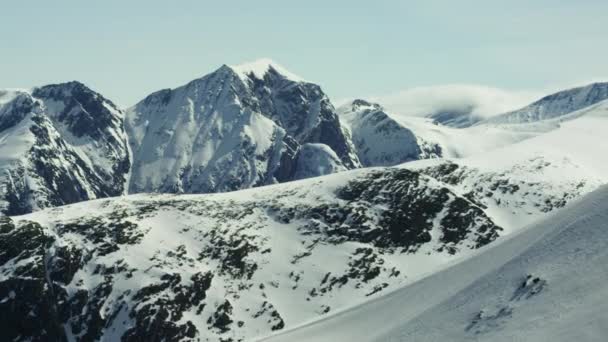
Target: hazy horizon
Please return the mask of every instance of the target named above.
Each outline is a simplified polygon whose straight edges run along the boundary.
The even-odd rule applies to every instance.
[[[225,3],[187,1],[165,7],[159,2],[134,1],[127,3],[115,1],[87,4],[71,0],[60,3],[13,3],[4,5],[4,12],[12,14],[0,21],[0,28],[5,32],[1,70],[4,77],[0,88],[24,88],[78,79],[125,108],[132,105],[153,91],[177,87],[214,70],[224,64],[238,64],[264,57],[270,58],[310,81],[320,84],[336,103],[348,98],[388,98],[411,90],[458,85],[498,90],[518,104],[550,91],[600,80],[608,74],[608,66],[602,59],[608,52],[606,44],[597,44],[608,32],[601,17],[608,12],[608,2],[591,0],[567,4],[556,4],[550,1],[469,1],[465,4],[440,1],[382,1],[361,5],[339,1],[328,4],[316,0],[296,5],[273,1],[261,3]]]

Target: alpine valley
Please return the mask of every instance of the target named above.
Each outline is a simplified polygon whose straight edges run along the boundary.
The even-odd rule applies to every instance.
[[[388,112],[382,105],[359,98],[336,108],[319,85],[306,81],[268,59],[236,66],[226,65],[181,87],[154,92],[130,108],[122,108],[77,81],[28,89],[0,91],[0,261],[0,339],[8,341],[453,341],[571,340],[578,336],[590,341],[604,341],[608,319],[607,217],[608,147],[608,83],[597,83],[552,94],[518,110],[474,121],[462,108],[419,116]]]

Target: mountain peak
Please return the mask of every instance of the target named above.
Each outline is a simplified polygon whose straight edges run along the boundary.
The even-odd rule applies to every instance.
[[[304,81],[303,78],[289,71],[284,67],[279,64],[268,58],[262,58],[254,61],[243,63],[242,64],[229,66],[232,69],[241,77],[246,78],[253,74],[256,78],[263,79],[265,74],[269,72],[271,69],[275,71],[286,78],[295,81],[300,82]]]
[[[371,102],[361,99],[354,99],[342,105],[338,108],[338,112],[341,114],[354,113],[363,110],[385,110],[380,104]]]

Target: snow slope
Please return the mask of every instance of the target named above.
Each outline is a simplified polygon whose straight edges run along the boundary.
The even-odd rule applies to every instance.
[[[564,203],[594,189],[608,181],[608,159],[604,155],[608,148],[608,143],[604,137],[608,124],[608,102],[605,101],[575,115],[576,119],[564,121],[545,122],[545,126],[551,126],[552,130],[517,143],[467,157],[444,160],[432,160],[405,164],[401,166],[416,170],[424,169],[426,173],[439,180],[453,185],[456,191],[476,199],[499,224],[506,227],[512,226],[519,227],[539,218],[556,207],[562,207]],[[505,207],[515,208],[510,210],[504,210]]]
[[[461,158],[495,150],[540,135],[557,128],[561,122],[572,120],[608,106],[608,83],[596,83],[583,87],[570,89],[549,95],[519,110],[500,115],[484,120],[469,121],[470,108],[464,108],[464,114],[457,111],[439,112],[424,118],[410,115],[406,112],[388,112],[382,106],[362,100],[356,100],[346,103],[338,109],[345,127],[350,131],[360,159],[365,166],[390,166],[414,160],[442,157],[449,158]]]
[[[346,310],[326,319],[262,340],[267,341],[446,341],[571,341],[575,339],[587,341],[604,341],[608,333],[608,267],[608,187],[604,186],[581,200],[524,230],[519,234],[487,248],[470,258],[371,302]]]

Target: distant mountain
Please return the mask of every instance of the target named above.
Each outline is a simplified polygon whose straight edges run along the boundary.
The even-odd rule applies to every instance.
[[[583,87],[574,88],[562,91],[546,96],[524,108],[496,116],[480,122],[477,124],[514,124],[527,123],[557,118],[595,104],[604,100],[608,99],[608,83],[594,83]]]
[[[439,145],[427,142],[420,138],[410,129],[387,114],[381,105],[358,99],[339,107],[340,118],[351,134],[359,159],[364,166],[391,166],[415,160],[442,157],[442,151]]]
[[[207,193],[230,191],[318,176],[365,166],[390,166],[416,160],[443,157],[462,157],[493,149],[529,138],[556,127],[515,130],[499,124],[542,122],[591,108],[608,97],[608,83],[598,83],[549,95],[523,109],[482,121],[473,114],[473,107],[431,113],[426,119],[388,114],[380,105],[361,100],[353,101],[336,110],[318,85],[306,81],[272,61],[266,59],[237,66],[223,66],[211,73],[176,89],[166,89],[153,93],[125,112],[99,94],[76,82],[45,86],[29,90],[0,90],[0,213],[17,214],[90,199],[140,192]]]
[[[176,89],[166,89],[152,94],[127,111],[127,128],[134,160],[129,192],[150,192],[199,193],[229,191],[325,174],[336,170],[357,168],[360,164],[349,137],[342,129],[333,106],[319,86],[302,80],[271,61],[263,60],[235,67],[224,65],[216,71]],[[331,168],[318,167],[307,163],[334,157],[338,157]],[[322,144],[328,148],[312,148],[306,144]],[[300,155],[305,149],[307,157]],[[316,158],[310,154],[321,153]]]
[[[296,330],[272,337],[277,341],[467,340],[525,339],[530,331],[533,340],[572,340],[572,333],[603,322],[605,272],[595,272],[605,264],[606,240],[602,234],[603,194],[573,212],[566,207],[608,182],[608,140],[608,100],[602,101],[601,87],[554,97],[537,108],[562,109],[562,115],[538,110],[538,116],[513,116],[515,124],[479,123],[463,129],[472,110],[442,112],[431,118],[390,113],[377,104],[357,99],[336,110],[318,85],[306,81],[268,59],[238,66],[226,66],[176,89],[156,91],[125,112],[77,81],[25,90],[0,90],[0,213],[0,240],[0,337],[12,341],[242,341],[268,337],[282,330]],[[558,209],[558,219],[527,229]],[[497,242],[499,246],[484,253],[478,249]],[[468,257],[462,266],[446,267]],[[569,309],[559,311],[563,299]]]
[[[96,198],[121,195],[125,192],[124,184],[128,175],[130,163],[126,135],[124,131],[123,114],[112,102],[78,82],[72,82],[35,88],[30,91],[0,91],[0,212],[12,215],[21,214],[48,207],[57,206]]]

